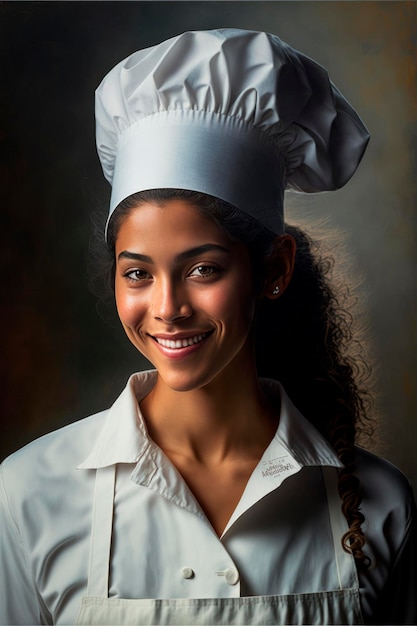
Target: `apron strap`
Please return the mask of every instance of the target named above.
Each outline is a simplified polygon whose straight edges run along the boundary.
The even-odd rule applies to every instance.
[[[96,476],[93,509],[88,579],[87,592],[87,596],[92,597],[108,597],[109,581],[110,555],[112,541],[113,505],[115,486],[116,466],[112,465],[107,467],[96,469]]]
[[[359,588],[359,583],[355,560],[352,554],[345,551],[342,546],[341,539],[343,535],[348,529],[347,522],[342,512],[340,496],[338,492],[338,472],[336,467],[322,467],[322,472],[327,495],[330,520],[332,532],[336,565],[339,585],[339,589]]]

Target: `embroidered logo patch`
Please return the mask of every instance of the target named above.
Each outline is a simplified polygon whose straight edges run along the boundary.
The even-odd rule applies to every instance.
[[[273,477],[287,473],[292,473],[298,469],[291,461],[287,455],[286,456],[280,457],[263,462],[262,477]]]

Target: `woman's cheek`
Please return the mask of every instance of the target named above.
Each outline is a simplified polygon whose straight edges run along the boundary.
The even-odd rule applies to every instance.
[[[250,323],[253,317],[254,311],[254,300],[252,293],[247,284],[238,284],[234,283],[231,285],[221,285],[218,289],[214,289],[209,293],[205,294],[205,300],[201,308],[214,319],[225,320],[232,318],[233,322]]]
[[[211,318],[216,319],[222,318],[230,312],[232,306],[236,307],[236,300],[234,303],[234,294],[231,294],[225,285],[219,285],[205,290],[199,294],[197,298],[194,298],[194,308],[198,308]]]
[[[119,317],[123,324],[127,326],[136,326],[146,309],[146,305],[138,295],[134,293],[118,292],[116,290],[116,304]]]

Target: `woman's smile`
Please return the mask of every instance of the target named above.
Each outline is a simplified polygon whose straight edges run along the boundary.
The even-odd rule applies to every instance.
[[[172,359],[182,359],[192,354],[203,346],[204,342],[209,338],[213,331],[199,333],[188,335],[183,337],[179,334],[165,337],[161,336],[152,336],[159,348],[162,354]]]
[[[219,226],[185,200],[169,200],[160,205],[155,203],[144,203],[133,209],[121,225],[116,242],[116,299],[119,316],[128,337],[133,344],[157,369],[161,377],[169,386],[184,390],[204,385],[232,366],[241,368],[241,360],[254,362],[250,337],[254,308],[252,272],[248,252],[243,244],[231,240]]]
[[[160,336],[153,336],[153,340],[154,338],[158,344],[166,348],[173,349],[179,349],[195,345],[200,343],[208,336],[208,332],[196,333],[189,336],[181,337],[183,336],[175,335],[166,337]]]

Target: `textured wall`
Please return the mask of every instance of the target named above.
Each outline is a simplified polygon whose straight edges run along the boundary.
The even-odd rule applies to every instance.
[[[1,90],[1,138],[2,294],[1,323],[4,346],[2,350],[2,457],[39,434],[110,405],[131,372],[145,365],[124,337],[116,318],[96,309],[96,301],[87,288],[86,265],[91,209],[100,201],[106,201],[108,191],[102,180],[94,146],[93,92],[100,79],[121,57],[184,30],[230,26],[272,31],[328,68],[331,77],[357,108],[372,133],[372,141],[358,173],[343,191],[309,198],[304,210],[329,217],[330,224],[346,231],[346,247],[357,271],[363,277],[359,298],[366,301],[379,382],[384,455],[399,465],[417,486],[417,469],[415,459],[417,401],[416,244],[416,2],[214,2],[0,2]]]

